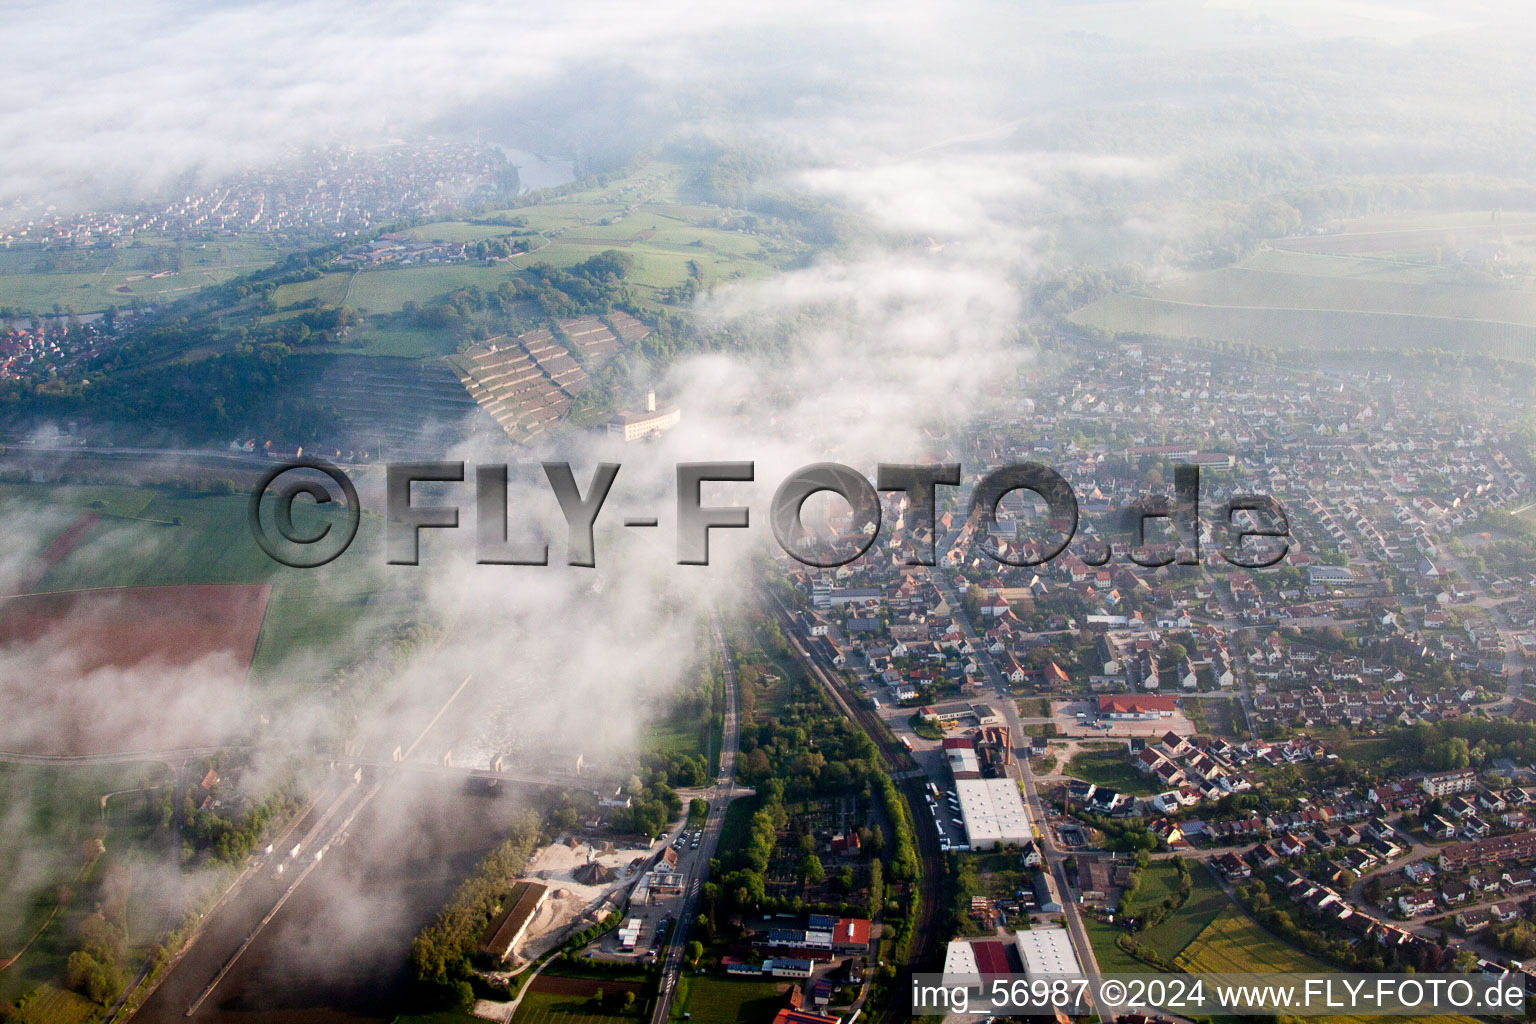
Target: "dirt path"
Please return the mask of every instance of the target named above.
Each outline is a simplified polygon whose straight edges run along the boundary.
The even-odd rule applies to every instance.
[[[0,966],[0,971],[4,971],[17,962],[44,933],[58,913],[62,906],[61,902],[55,906],[38,930],[18,952]]]
[[[522,1000],[531,988],[541,972],[556,959],[556,955],[549,955],[535,967],[514,998],[507,1002],[499,1002],[488,1000],[478,1000],[472,1011],[473,1015],[484,1019],[503,1022],[510,1022],[515,1014]]]
[[[46,931],[65,904],[61,899],[54,907],[37,931],[20,950],[0,965],[0,971],[6,970],[22,958],[30,948]],[[91,864],[96,863],[93,857],[80,868],[71,884],[71,889],[77,885]]]

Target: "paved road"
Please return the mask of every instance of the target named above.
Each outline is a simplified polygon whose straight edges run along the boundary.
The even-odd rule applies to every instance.
[[[1504,645],[1504,659],[1508,697],[1513,701],[1524,697],[1524,679],[1528,666],[1517,638],[1517,631],[1505,614],[1502,604],[1506,600],[1490,593],[1468,567],[1465,560],[1443,553],[1442,560],[1458,573],[1465,582],[1475,590],[1478,596],[1473,602],[1488,611]]]
[[[1232,603],[1230,586],[1223,587],[1221,582],[1212,577],[1207,568],[1202,563],[1201,570],[1202,577],[1212,589],[1222,609],[1224,620],[1223,625],[1228,627],[1241,621]],[[1244,716],[1244,726],[1250,736],[1258,735],[1253,728],[1250,711],[1255,705],[1250,688],[1248,672],[1239,670],[1236,673],[1242,698],[1240,706]]]
[[[960,595],[951,581],[940,571],[930,571],[930,575],[961,627],[988,679],[999,696],[1014,752],[1009,776],[1021,779],[1031,819],[1039,835],[1037,843],[1062,910],[1062,916],[1091,989],[1097,991],[1102,981],[1101,973],[1073,894],[1064,866],[1067,853],[1056,847],[1045,810],[1028,763],[1027,752],[1022,749],[1023,730],[1009,684],[996,667],[964,610]]]
[[[684,950],[695,914],[702,885],[707,880],[709,860],[715,855],[727,807],[732,800],[747,793],[735,786],[735,765],[739,744],[739,730],[736,675],[718,616],[712,612],[710,629],[724,667],[727,700],[722,733],[722,746],[718,775],[711,787],[701,793],[710,803],[699,851],[689,861],[684,884],[684,898],[662,960],[658,992],[651,1024],[664,1024],[668,1020],[679,974],[683,965]]]
[[[383,781],[372,781],[365,787],[356,779],[293,848],[297,853],[288,855],[290,880],[267,912],[248,933],[240,944],[187,1009],[186,1016],[193,1016],[205,1000],[211,996],[231,970],[264,929],[277,915],[306,879],[319,865],[323,855],[336,840],[344,836],[357,817],[383,788]],[[280,848],[275,848],[273,857],[280,859],[285,855]]]
[[[56,755],[0,751],[0,762],[6,763],[49,766],[84,766],[126,764],[150,762],[168,764],[174,767],[184,762],[230,752],[254,750],[258,748],[247,746],[169,748],[158,750],[72,755]]]
[[[300,884],[306,868],[314,863],[313,852],[336,837],[324,827],[336,820],[336,814],[347,799],[356,795],[358,785],[333,782],[271,842],[273,853],[254,858],[197,925],[197,929],[143,999],[133,1016],[148,1021],[175,1019],[192,1014],[191,1006],[200,1005],[211,991],[213,976],[222,977],[264,925],[263,918],[277,901],[286,899],[285,893]],[[200,979],[185,976],[199,964],[206,964],[210,955],[221,965],[217,971]],[[309,864],[296,861],[291,852],[295,844]],[[147,973],[148,961],[137,974],[140,981]],[[130,985],[118,1006],[134,991]],[[285,877],[275,874],[281,863]],[[107,1017],[113,1019],[118,1009]]]

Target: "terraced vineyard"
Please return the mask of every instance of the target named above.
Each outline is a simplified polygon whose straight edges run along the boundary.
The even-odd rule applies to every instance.
[[[515,441],[525,441],[544,432],[569,411],[575,397],[590,384],[590,375],[549,328],[539,328],[511,339],[499,338],[448,359],[470,397]],[[594,371],[609,360],[625,346],[646,336],[650,329],[629,314],[615,313],[610,317],[614,330],[596,316],[558,320],[555,325]]]

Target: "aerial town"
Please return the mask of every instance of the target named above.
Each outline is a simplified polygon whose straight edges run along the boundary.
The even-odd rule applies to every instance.
[[[1536,992],[1536,120],[1536,15],[1509,0],[1295,4],[1276,0],[888,5],[875,14],[816,5],[214,4],[7,7],[10,101],[0,112],[0,598],[0,1024],[899,1024],[928,1015],[993,1024],[1299,1024],[1318,1004],[1207,1008],[1108,998],[1107,982],[1374,976]],[[1417,1007],[1407,1024],[1517,1024],[1516,1001]],[[1052,994],[1062,978],[1085,983],[1076,999],[989,1005],[984,997]],[[1358,1024],[1384,1006],[1328,1004]]]
[[[1231,493],[1271,493],[1286,511],[1289,551],[1277,568],[1251,571],[1225,564],[1209,543],[1198,564],[1143,568],[1123,555],[1095,568],[1073,553],[1033,566],[1004,565],[979,550],[980,528],[1018,561],[1030,561],[1053,526],[1009,498],[984,528],[953,505],[938,516],[940,565],[925,569],[870,555],[837,569],[807,569],[786,560],[797,598],[785,621],[809,656],[879,718],[927,775],[927,804],[943,852],[1011,851],[1014,892],[983,875],[971,888],[975,933],[952,941],[944,970],[955,975],[1029,974],[1042,957],[1062,957],[1075,973],[1117,942],[1154,964],[1137,879],[1177,859],[1251,910],[1285,910],[1315,955],[1336,965],[1517,966],[1525,954],[1536,846],[1536,772],[1521,745],[1529,727],[1519,676],[1536,646],[1530,565],[1512,555],[1498,510],[1530,505],[1528,477],[1514,463],[1520,392],[1485,381],[1478,403],[1364,362],[1302,371],[1139,341],[1120,343],[1032,380],[1013,417],[930,452],[934,461],[1047,463],[1073,483],[1085,525],[1108,524],[1181,465],[1200,465],[1206,510]],[[1087,923],[1092,942],[1068,942]],[[1027,750],[1028,772],[1009,755]]]
[[[283,166],[236,179],[212,183],[189,180],[186,192],[134,211],[116,208],[93,212],[35,211],[19,198],[10,210],[0,210],[0,248],[64,249],[122,245],[138,236],[202,237],[247,234],[316,238],[349,236],[392,221],[473,205],[506,194],[507,167],[504,157],[492,147],[445,140],[428,140],[363,149],[337,147],[292,154]]]

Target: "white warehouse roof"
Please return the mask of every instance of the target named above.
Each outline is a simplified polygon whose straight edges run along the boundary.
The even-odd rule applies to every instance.
[[[1018,932],[1014,937],[1026,977],[1041,975],[1082,975],[1082,969],[1072,945],[1068,931],[1064,928],[1042,928]]]
[[[973,949],[969,940],[955,940],[948,943],[943,974],[948,977],[979,975],[979,972]]]
[[[980,773],[980,766],[975,750],[970,748],[952,748],[945,751],[952,774],[967,773]]]
[[[1021,844],[1034,838],[1027,810],[1016,782],[1010,778],[995,779],[961,779],[954,783],[959,798],[969,846],[974,850],[982,850],[1009,843]]]

